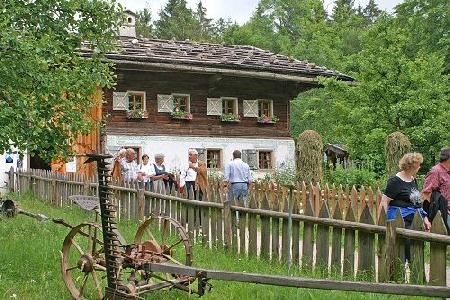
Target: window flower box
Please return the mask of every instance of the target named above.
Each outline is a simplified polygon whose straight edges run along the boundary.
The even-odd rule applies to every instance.
[[[171,112],[170,115],[172,119],[190,120],[194,119],[193,118],[193,115],[191,113],[182,111],[173,111],[175,112]]]
[[[271,117],[265,116],[267,115],[263,115],[260,117],[258,117],[257,122],[260,124],[276,124],[279,120],[280,119],[276,116],[275,115]]]
[[[127,113],[127,118],[130,119],[144,119],[148,118],[148,112],[144,110],[140,109],[137,109],[133,110],[128,110]]]
[[[222,122],[226,122],[235,123],[240,122],[240,115],[236,114],[224,114],[222,115],[221,116],[221,120]]]

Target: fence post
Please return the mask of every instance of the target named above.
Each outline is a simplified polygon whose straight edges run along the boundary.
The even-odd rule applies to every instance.
[[[404,265],[405,255],[404,242],[401,238],[397,236],[396,228],[404,228],[404,222],[398,208],[395,220],[387,221],[386,236],[386,274],[386,278],[390,281],[404,281]]]
[[[314,223],[309,222],[305,221],[303,228],[303,236],[302,259],[302,267],[304,270],[311,271],[313,267],[313,260],[314,238]],[[306,203],[306,206],[304,212],[305,216],[313,216],[314,214],[312,204],[312,198],[313,196],[310,192],[309,198]]]
[[[227,200],[224,201],[223,206],[224,231],[224,247],[226,251],[230,251],[231,249],[232,232],[231,211],[231,201],[227,199]]]
[[[424,242],[419,240],[413,240],[412,238],[410,247],[411,251],[410,278],[410,283],[415,284],[425,284],[424,254]],[[412,230],[420,231],[424,231],[424,226],[422,218],[418,212],[416,211],[411,227]]]
[[[386,259],[386,235],[384,234],[378,234],[377,257],[378,255],[378,282],[382,283],[383,282],[387,282]],[[381,207],[381,209],[378,215],[378,225],[382,226],[386,226],[386,215],[385,211],[383,207]]]
[[[28,170],[27,179],[28,177],[28,185],[27,192],[29,192],[31,190],[32,193],[34,193],[34,180],[36,179],[32,178],[31,170],[32,169]]]
[[[446,286],[446,251],[447,245],[440,243],[430,243],[430,277],[429,284],[432,285]],[[434,219],[433,225],[431,229],[431,233],[447,235],[447,231],[440,211],[439,210]]]
[[[8,184],[9,190],[10,192],[14,192],[15,190],[15,185],[14,178],[15,180],[14,173],[14,169],[12,166],[9,171],[8,178],[9,176],[8,180]]]
[[[145,200],[144,189],[139,189],[137,193],[138,201],[138,218],[139,220],[143,220],[145,219],[145,215],[144,211],[145,207]]]
[[[51,203],[55,206],[57,206],[58,201],[57,198],[56,181],[56,179],[54,178],[52,178],[51,183]]]
[[[344,249],[343,272],[343,277],[353,279],[355,272],[354,268],[355,250],[355,230],[350,228],[345,228],[344,233]],[[348,221],[355,222],[356,220],[352,204],[348,202],[347,212],[345,215],[345,220]]]
[[[89,195],[90,193],[89,194],[90,188],[90,184],[88,179],[86,178],[84,179],[83,190],[83,194],[85,195]]]

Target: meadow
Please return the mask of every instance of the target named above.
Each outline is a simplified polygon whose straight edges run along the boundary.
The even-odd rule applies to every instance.
[[[22,215],[12,218],[0,218],[0,299],[71,299],[60,273],[60,262],[62,243],[69,230],[50,221],[40,222]],[[214,288],[201,299],[325,299],[329,300],[336,299],[425,299],[420,297],[410,297],[337,291],[289,288],[255,284],[220,281],[210,281]],[[252,258],[240,258],[225,252],[222,248],[206,249],[199,245],[193,245],[193,266],[231,271],[273,274],[288,276],[314,277],[314,274],[306,274],[297,269],[278,264]],[[22,209],[42,213],[51,218],[62,218],[72,225],[93,219],[92,213],[86,212],[75,206],[70,206],[58,209],[29,195],[15,198]],[[186,299],[199,298],[197,296],[173,289],[160,291],[146,295],[144,299]],[[121,221],[118,228],[127,240],[131,240],[139,224],[137,221]],[[93,293],[91,299],[96,299]]]

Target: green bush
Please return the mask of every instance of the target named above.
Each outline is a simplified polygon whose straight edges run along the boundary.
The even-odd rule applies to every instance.
[[[346,185],[351,186],[355,185],[358,189],[362,186],[368,187],[370,186],[375,187],[380,184],[378,183],[376,173],[367,169],[361,168],[362,169],[352,167],[345,169],[339,166],[334,170],[328,170],[326,173],[326,179],[328,184],[332,184],[346,186]]]

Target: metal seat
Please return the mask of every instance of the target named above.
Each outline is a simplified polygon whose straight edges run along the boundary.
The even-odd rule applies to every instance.
[[[99,198],[95,196],[77,195],[73,195],[68,197],[69,199],[78,205],[83,209],[89,211],[95,211],[100,214],[99,207]]]

